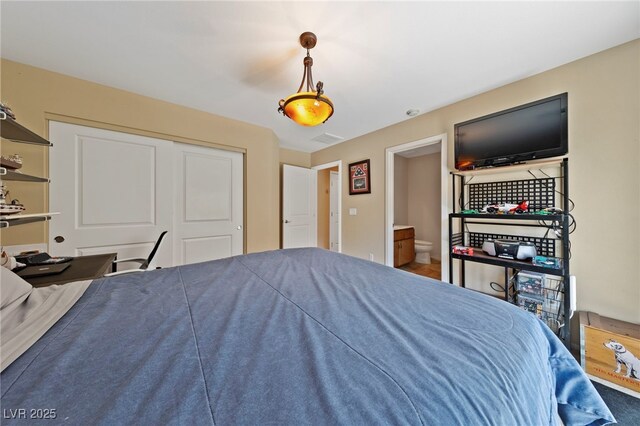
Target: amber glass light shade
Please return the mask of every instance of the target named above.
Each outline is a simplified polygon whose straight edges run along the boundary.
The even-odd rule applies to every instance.
[[[317,92],[299,92],[279,102],[284,114],[298,124],[305,126],[316,126],[326,121],[333,113],[333,105],[330,99],[324,96],[317,96]]]

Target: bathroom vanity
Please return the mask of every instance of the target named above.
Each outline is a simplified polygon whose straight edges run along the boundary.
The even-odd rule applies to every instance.
[[[411,262],[415,259],[415,232],[414,227],[408,226],[394,226],[394,267],[402,266]]]

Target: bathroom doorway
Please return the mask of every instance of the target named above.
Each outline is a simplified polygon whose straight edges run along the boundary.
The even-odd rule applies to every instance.
[[[448,261],[447,222],[448,204],[448,175],[446,134],[443,134],[386,149],[386,243],[385,264],[398,267],[403,270],[447,282]]]

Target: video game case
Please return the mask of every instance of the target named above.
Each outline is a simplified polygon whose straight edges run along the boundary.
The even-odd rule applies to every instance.
[[[516,278],[516,288],[519,293],[525,293],[528,295],[535,296],[540,298],[544,297],[544,293],[545,275],[543,274],[528,272],[519,272]]]

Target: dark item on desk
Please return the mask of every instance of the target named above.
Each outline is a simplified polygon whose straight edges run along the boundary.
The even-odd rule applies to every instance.
[[[51,265],[28,266],[20,270],[18,273],[16,274],[23,278],[27,278],[45,276],[59,274],[68,268],[69,268],[70,264],[55,264]]]
[[[108,253],[106,254],[81,256],[75,257],[68,263],[71,266],[60,274],[28,278],[25,279],[27,282],[35,287],[43,287],[51,285],[60,285],[76,281],[91,280],[101,278],[104,274],[112,271],[112,263],[116,258],[116,253]]]
[[[74,258],[70,257],[52,257],[47,253],[38,253],[34,254],[22,255],[15,257],[18,262],[33,266],[34,265],[45,265],[65,263],[70,261]]]

